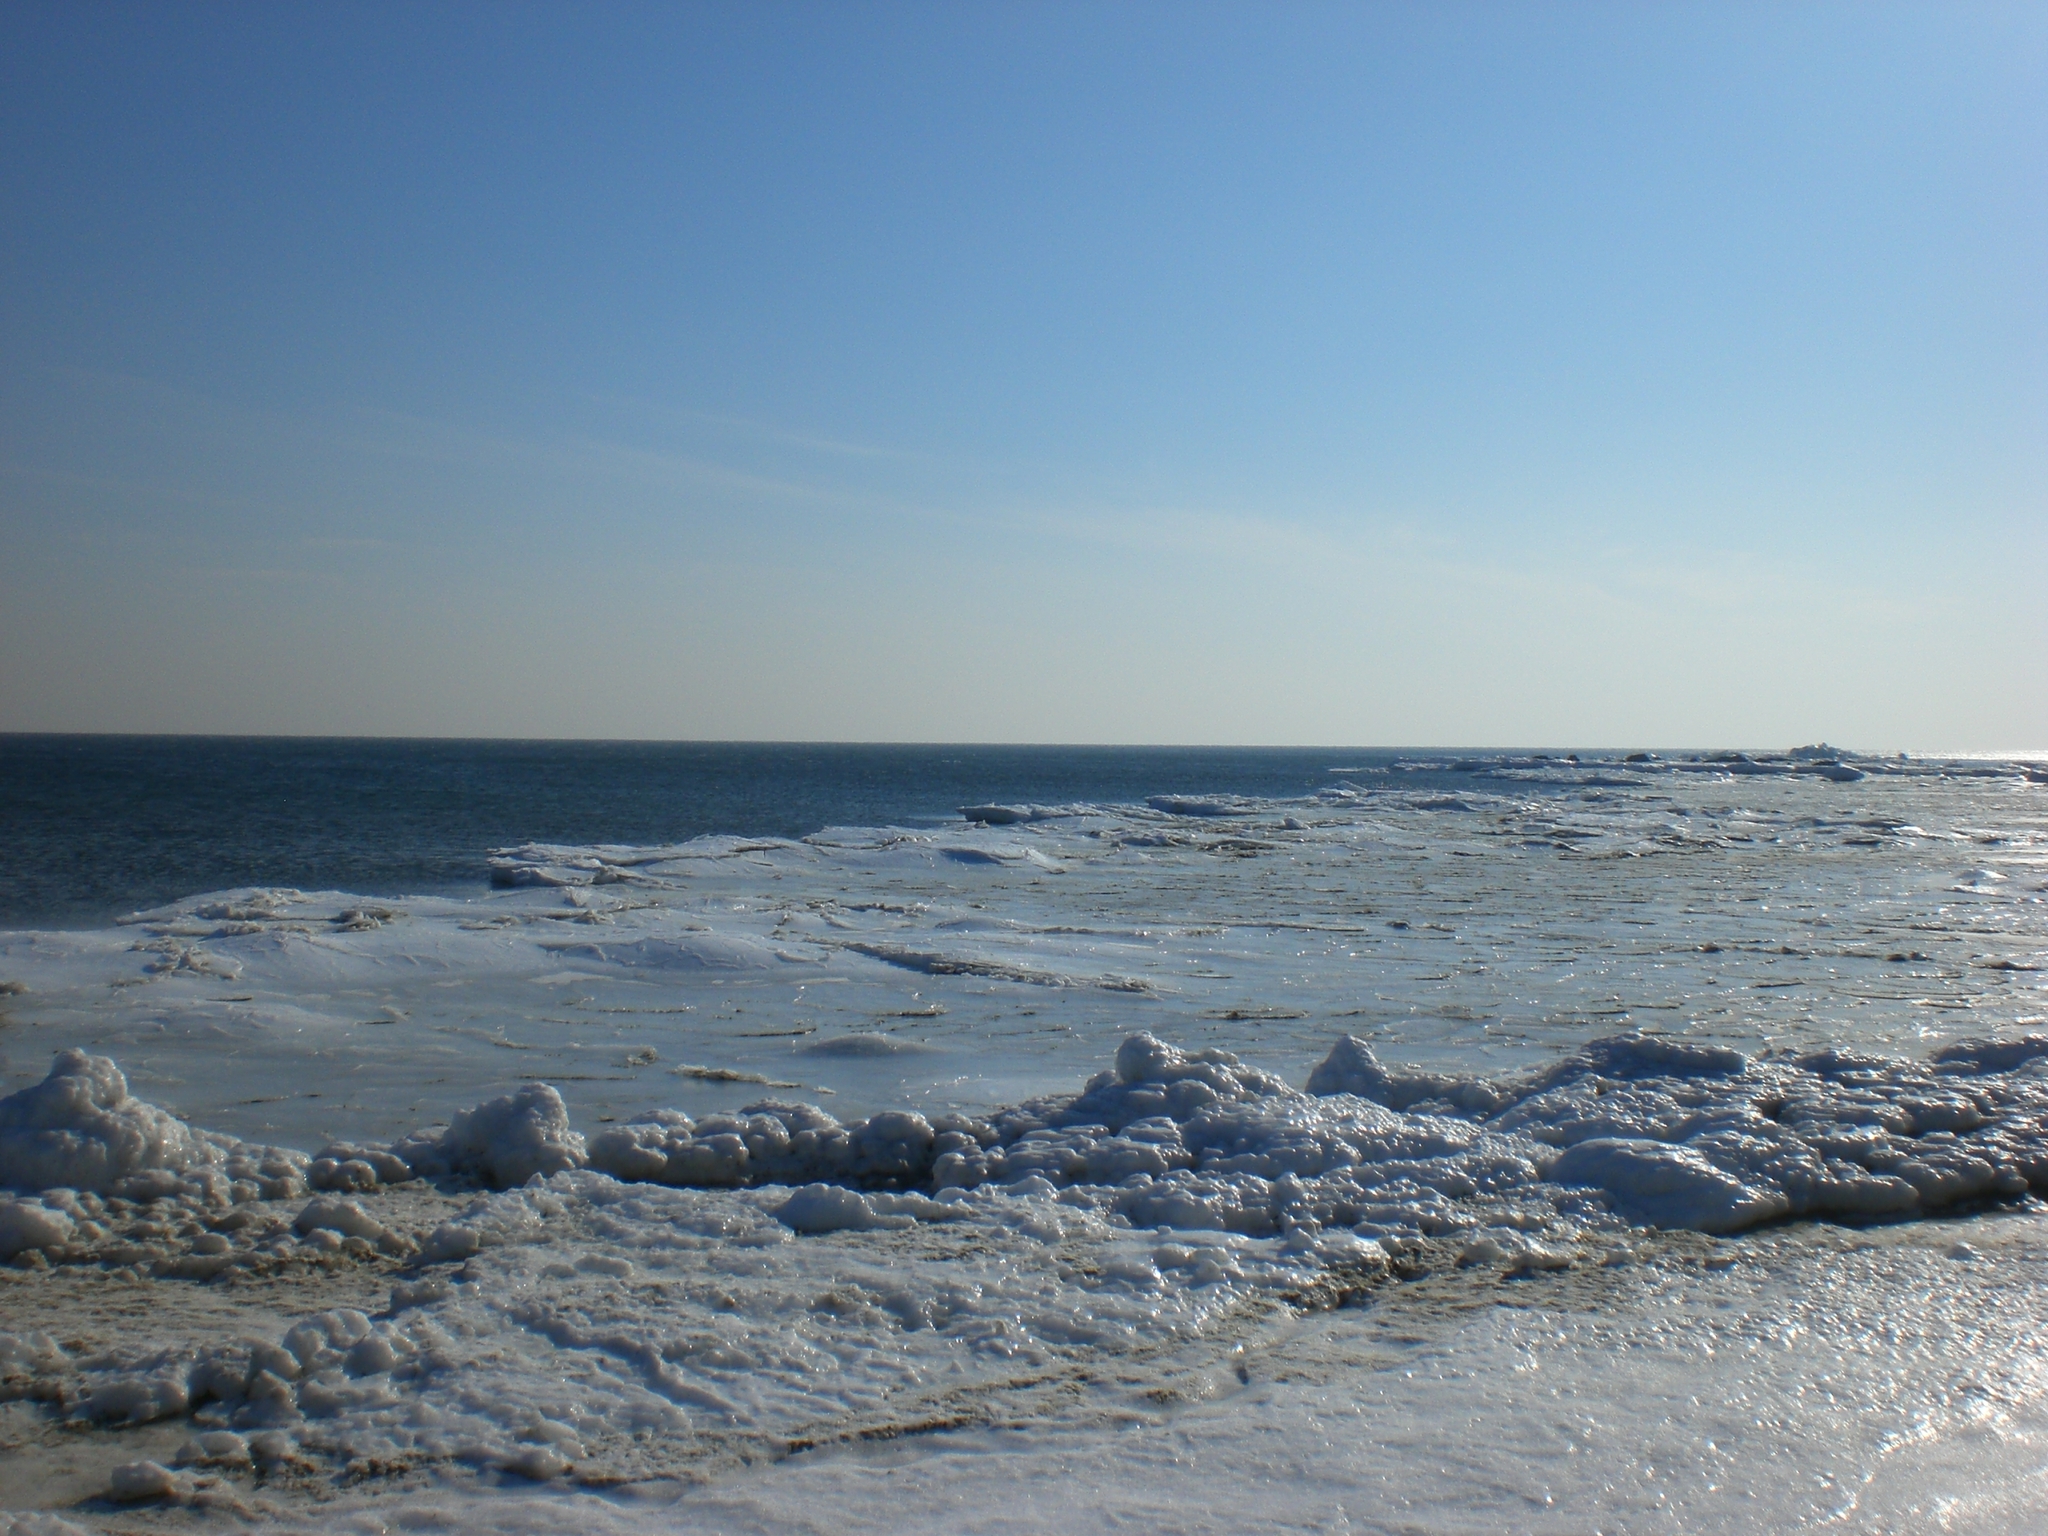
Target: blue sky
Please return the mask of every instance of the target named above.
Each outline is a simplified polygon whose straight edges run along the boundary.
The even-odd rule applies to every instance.
[[[2048,748],[2048,112],[2048,12],[2034,6],[1534,5],[43,6],[13,3],[0,22],[0,728],[790,738],[1620,745],[1783,744],[1820,737],[1884,749]]]

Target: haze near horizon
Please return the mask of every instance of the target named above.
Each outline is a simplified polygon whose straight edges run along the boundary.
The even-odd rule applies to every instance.
[[[2044,348],[2048,15],[2026,6],[493,6],[12,5],[0,23],[0,731],[951,741],[1792,746],[1998,751],[2048,748],[2048,346]]]

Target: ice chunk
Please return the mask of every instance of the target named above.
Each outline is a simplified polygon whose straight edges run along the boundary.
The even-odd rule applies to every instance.
[[[1458,1255],[1459,1266],[1484,1265],[1499,1266],[1510,1271],[1538,1271],[1567,1269],[1574,1263],[1574,1256],[1569,1250],[1535,1241],[1526,1234],[1510,1229],[1492,1228],[1481,1233],[1463,1246]]]
[[[501,1469],[534,1481],[544,1481],[560,1476],[571,1469],[572,1463],[558,1452],[548,1446],[527,1446],[501,1457],[498,1462]]]
[[[1507,1095],[1483,1081],[1416,1072],[1388,1073],[1365,1042],[1345,1034],[1308,1078],[1307,1090],[1312,1095],[1350,1094],[1396,1109],[1405,1109],[1427,1100],[1440,1100],[1468,1113],[1487,1115],[1500,1108]]]
[[[367,1213],[358,1202],[323,1198],[311,1201],[301,1210],[294,1223],[295,1229],[301,1233],[324,1229],[373,1241],[388,1235],[388,1230]]]
[[[1069,1111],[1074,1121],[1098,1116],[1114,1131],[1133,1121],[1165,1113],[1178,1121],[1216,1104],[1295,1096],[1295,1091],[1276,1075],[1248,1065],[1229,1052],[1213,1049],[1186,1052],[1143,1033],[1127,1038],[1118,1049],[1114,1073],[1093,1078]]]
[[[122,1502],[171,1497],[181,1492],[185,1486],[177,1475],[157,1462],[147,1460],[119,1464],[111,1470],[108,1494],[110,1498]]]
[[[339,1308],[305,1319],[286,1332],[282,1341],[283,1348],[297,1361],[302,1374],[340,1366],[359,1342],[371,1334],[371,1325],[367,1317],[357,1309]]]
[[[1098,807],[1086,804],[1047,805],[1029,803],[1017,805],[987,804],[959,807],[959,813],[965,820],[987,826],[1004,826],[1083,817],[1098,811]]]
[[[309,1170],[309,1182],[314,1189],[346,1191],[371,1189],[380,1183],[402,1183],[414,1176],[403,1160],[382,1149],[360,1147],[346,1142],[328,1145],[315,1158]]]
[[[51,1379],[69,1375],[71,1362],[58,1342],[47,1334],[0,1332],[0,1382],[6,1383],[6,1397],[59,1395],[48,1388]]]
[[[197,1435],[182,1446],[175,1459],[179,1466],[201,1465],[247,1468],[252,1462],[248,1441],[243,1435],[227,1430],[214,1430]]]
[[[124,1075],[112,1060],[73,1049],[60,1052],[43,1082],[0,1100],[0,1184],[29,1191],[59,1186],[106,1193],[127,1176],[147,1169],[177,1170],[220,1162],[222,1150],[197,1136],[183,1122],[159,1108],[130,1097]]]
[[[303,1235],[326,1231],[370,1242],[386,1253],[394,1256],[407,1254],[413,1250],[410,1240],[380,1223],[356,1201],[321,1197],[308,1203],[294,1220],[294,1229]]]
[[[484,1245],[483,1234],[474,1227],[455,1222],[447,1222],[437,1226],[422,1245],[421,1258],[426,1263],[439,1263],[465,1259],[479,1252]],[[399,1304],[394,1298],[394,1309]]]
[[[1566,1072],[1576,1074],[1589,1071],[1609,1078],[1628,1079],[1647,1077],[1712,1077],[1740,1075],[1747,1067],[1748,1059],[1742,1052],[1729,1048],[1694,1044],[1653,1035],[1639,1033],[1603,1038],[1590,1043],[1567,1062],[1562,1072],[1549,1075],[1546,1080],[1555,1081]]]
[[[799,1188],[776,1211],[778,1218],[795,1231],[814,1234],[846,1230],[866,1230],[878,1227],[912,1225],[913,1218],[899,1216],[881,1217],[859,1193],[841,1186],[813,1183]]]
[[[801,1048],[804,1055],[834,1058],[881,1058],[929,1053],[933,1048],[918,1042],[876,1033],[848,1033],[810,1043]]]
[[[190,1406],[189,1388],[181,1370],[162,1368],[152,1371],[114,1374],[94,1382],[88,1398],[78,1411],[79,1417],[105,1424],[140,1424],[184,1414]]]
[[[0,1511],[0,1536],[93,1536],[86,1529],[51,1513]]]
[[[1233,795],[1196,796],[1192,795],[1156,795],[1148,797],[1147,802],[1153,809],[1175,816],[1213,818],[1252,814],[1257,808],[1256,803]]]
[[[1551,1170],[1551,1177],[1560,1184],[1596,1186],[1608,1192],[1625,1211],[1658,1226],[1717,1233],[1734,1231],[1787,1214],[1791,1204],[1782,1192],[1752,1187],[1710,1163],[1697,1150],[1654,1141],[1620,1138],[1596,1138],[1579,1143],[1564,1153]]]
[[[2009,1073],[2029,1063],[2048,1057],[2048,1036],[2033,1034],[2014,1039],[1963,1042],[1936,1050],[1930,1058],[1945,1072],[1963,1074]]]
[[[499,1188],[522,1183],[531,1177],[584,1166],[587,1160],[585,1138],[570,1127],[566,1108],[556,1088],[533,1082],[508,1095],[457,1113],[444,1133],[418,1132],[390,1149],[417,1174],[428,1177],[450,1175],[474,1177]]]
[[[739,1187],[766,1182],[798,1183],[825,1180],[900,1187],[926,1181],[939,1138],[930,1123],[916,1113],[884,1112],[847,1127],[814,1106],[768,1102],[753,1105],[736,1115],[713,1115],[696,1122],[676,1111],[655,1111],[599,1133],[591,1145],[591,1165],[624,1179],[704,1187]]]
[[[61,1249],[69,1242],[75,1230],[75,1222],[62,1210],[52,1209],[37,1201],[0,1200],[0,1260],[9,1260],[24,1252],[33,1250],[46,1251]]]
[[[647,938],[621,943],[578,943],[547,946],[555,955],[640,970],[723,971],[748,971],[769,969],[793,962],[793,957],[746,936],[690,933],[673,937]]]

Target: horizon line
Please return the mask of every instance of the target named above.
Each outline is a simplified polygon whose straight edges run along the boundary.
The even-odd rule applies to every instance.
[[[1355,742],[1257,742],[838,738],[429,734],[421,733],[93,731],[88,730],[0,730],[0,741],[35,739],[164,741],[414,743],[426,744],[854,748],[927,748],[1143,751],[1340,751],[1383,753],[1457,753],[1491,755],[1558,756],[1574,753],[1612,755],[1642,752],[1657,754],[1791,753],[1822,748],[1859,758],[2006,761],[2048,760],[2048,747],[2005,749],[1971,748],[1938,750],[1889,747],[1878,749],[1842,747],[1820,740],[1788,746],[1624,743],[1605,745],[1557,743],[1524,745],[1370,744]]]

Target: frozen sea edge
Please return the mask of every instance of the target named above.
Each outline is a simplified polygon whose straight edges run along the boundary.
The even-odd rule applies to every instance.
[[[1472,788],[1404,790],[1405,767],[1304,800],[1053,807],[963,830],[840,829],[793,845],[718,838],[671,850],[508,849],[505,890],[479,904],[265,890],[195,898],[104,932],[6,935],[4,993],[24,994],[12,1088],[43,1074],[48,1039],[130,1064],[142,1095],[190,1115],[151,1117],[91,1058],[10,1128],[60,1133],[9,1205],[19,1252],[0,1273],[1,1501],[105,1529],[189,1529],[224,1517],[322,1530],[994,1529],[2029,1529],[2048,1505],[2048,1226],[2034,1188],[2043,838],[2036,767],[1860,763],[1853,775],[1807,771],[1812,752],[1777,761],[1454,763]],[[780,1099],[729,1109],[791,1077],[829,1077],[844,1119]],[[1630,1005],[1686,1019],[1684,1035],[1589,1038]],[[720,1064],[663,1088],[647,1040]],[[1338,879],[1283,878],[1305,908],[1268,927],[1273,874],[1306,867]],[[508,1046],[538,1082],[492,1101]],[[1176,871],[1206,902],[1158,922]],[[1363,1003],[1358,1029],[1386,1060],[1324,1032]],[[56,1516],[0,1517],[0,1532],[60,1530]],[[66,1122],[82,1096],[107,1135]],[[1140,1060],[1085,1085],[1076,1066]]]

